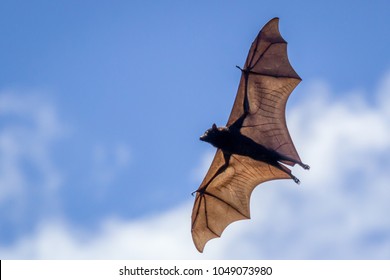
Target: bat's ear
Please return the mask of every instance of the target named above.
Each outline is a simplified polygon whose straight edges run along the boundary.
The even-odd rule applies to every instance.
[[[212,129],[214,130],[218,129],[217,128],[216,124],[214,123],[213,122]]]

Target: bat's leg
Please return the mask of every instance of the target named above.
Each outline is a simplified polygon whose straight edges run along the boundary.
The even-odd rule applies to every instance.
[[[298,163],[303,169],[308,170],[310,169],[310,166],[306,164],[300,163]]]
[[[278,162],[276,164],[272,164],[276,167],[288,174],[291,178],[292,179],[293,179],[296,184],[300,184],[300,180],[292,174],[292,171],[290,169],[283,165]]]
[[[192,195],[197,192],[203,194],[210,183],[220,174],[224,171],[227,170],[225,169],[229,166],[230,156],[232,155],[225,153],[223,153],[225,162],[224,163],[223,165],[219,167],[217,171],[207,183],[201,188],[193,192],[192,191]]]
[[[301,166],[303,169],[308,170],[310,169],[310,166],[301,162],[297,161],[292,161],[294,162]]]
[[[293,179],[296,184],[300,184],[300,180],[291,173],[290,172],[290,177]]]
[[[288,157],[283,155],[280,155],[280,160],[285,160],[293,162],[301,166],[303,169],[308,170],[310,169],[310,166],[301,162]]]

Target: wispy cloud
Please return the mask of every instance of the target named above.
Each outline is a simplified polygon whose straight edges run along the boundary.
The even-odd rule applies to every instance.
[[[60,115],[58,106],[50,94],[42,90],[29,91],[17,89],[0,91],[0,222],[0,237],[1,241],[14,239],[27,230],[31,232],[39,221],[57,217],[66,216],[64,210],[69,202],[61,197],[66,186],[68,193],[72,188],[76,189],[85,182],[94,187],[94,194],[101,197],[105,194],[106,187],[116,179],[131,161],[130,149],[127,145],[120,142],[95,145],[91,144],[92,148],[79,157],[88,158],[86,168],[76,180],[71,180],[72,171],[65,168],[62,158],[57,156],[63,154],[68,148],[67,139],[77,136],[73,133],[78,127],[65,122]],[[75,182],[77,186],[69,186]]]
[[[166,212],[134,220],[125,220],[114,217],[106,218],[95,232],[85,231],[60,218],[44,222],[31,234],[25,236],[13,244],[0,248],[0,258],[115,258],[119,259],[200,258],[268,258],[272,259],[311,258],[349,259],[390,258],[390,221],[387,216],[390,211],[390,173],[390,112],[390,73],[380,83],[377,91],[371,94],[372,100],[366,102],[361,94],[353,93],[336,96],[325,83],[315,82],[301,92],[306,101],[291,109],[288,114],[288,122],[291,134],[302,159],[312,166],[309,172],[294,167],[294,173],[303,182],[299,187],[289,180],[268,182],[258,187],[253,194],[251,204],[252,220],[233,223],[223,234],[223,238],[210,241],[206,246],[204,254],[198,254],[191,241],[190,228],[191,200],[179,205]],[[210,158],[208,154],[202,166],[196,169],[199,176],[203,176],[199,170],[206,170]],[[104,148],[101,156],[97,150],[98,157],[104,158]]]
[[[35,204],[47,205],[48,210],[58,206],[56,193],[63,179],[63,175],[53,163],[51,152],[55,142],[66,134],[67,129],[60,119],[55,108],[43,95],[36,92],[20,93],[8,90],[0,93],[0,117],[1,121],[0,140],[0,202],[2,206],[7,205],[7,210],[4,219],[8,218],[10,222],[20,220],[26,212],[36,212]],[[18,220],[15,215],[19,216]]]
[[[93,177],[92,181],[94,181],[98,184],[103,185],[107,185],[113,182],[118,175],[130,164],[131,158],[131,154],[130,149],[127,144],[121,143],[116,143],[114,144],[110,144],[109,146],[100,144],[96,144],[93,149],[92,153],[93,164],[91,177]]]

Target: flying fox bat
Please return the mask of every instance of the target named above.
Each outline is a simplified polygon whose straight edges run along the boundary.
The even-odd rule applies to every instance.
[[[297,164],[305,169],[309,169],[308,165],[302,162],[295,148],[287,128],[285,117],[285,108],[288,97],[301,80],[290,64],[287,55],[287,42],[282,38],[278,28],[279,18],[272,18],[261,30],[251,46],[247,59],[243,68],[238,67],[242,73],[235,101],[226,127],[218,127],[214,124],[199,139],[209,143],[217,148],[216,154],[208,171],[199,188],[195,191],[196,195],[192,215],[192,238],[198,251],[202,252],[206,243],[211,239],[219,237],[227,226],[234,221],[251,218],[249,206],[251,193],[256,186],[266,181],[278,179],[291,179],[298,183],[300,182],[286,165],[293,166]]]

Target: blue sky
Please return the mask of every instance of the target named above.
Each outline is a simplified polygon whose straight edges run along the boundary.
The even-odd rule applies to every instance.
[[[390,121],[390,7],[387,1],[277,1],[266,3],[261,1],[57,1],[1,1],[0,9],[0,258],[335,258],[390,258],[390,221],[385,213],[389,213]],[[287,114],[289,128],[301,158],[313,168],[308,172],[294,170],[302,183],[299,188],[289,181],[271,182],[255,190],[252,201],[252,220],[234,224],[221,238],[208,244],[203,255],[197,253],[191,241],[189,223],[193,198],[190,194],[197,188],[209,164],[213,149],[197,139],[214,122],[221,125],[226,123],[237,89],[240,73],[235,67],[244,63],[250,45],[260,28],[274,16],[280,17],[280,31],[287,41],[290,61],[303,80],[289,100]]]

